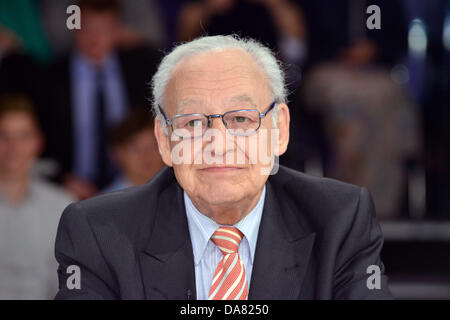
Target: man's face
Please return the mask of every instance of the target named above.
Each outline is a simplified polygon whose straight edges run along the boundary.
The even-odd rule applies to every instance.
[[[0,118],[0,173],[3,175],[20,175],[27,174],[39,153],[41,149],[41,137],[32,120],[27,114],[20,112],[12,112],[5,115]]]
[[[116,44],[116,37],[118,25],[118,18],[116,13],[112,11],[101,12],[97,12],[87,9],[82,12],[82,28],[75,33],[75,39],[77,48],[86,56],[94,62],[97,63],[101,62],[103,58],[113,50]]]
[[[270,138],[270,129],[273,129],[272,111],[262,119],[260,129],[251,136],[239,137],[227,135],[225,126],[220,118],[211,119],[211,129],[207,130],[203,138],[178,141],[171,140],[172,130],[169,130],[169,137],[162,132],[161,123],[157,120],[155,129],[161,154],[165,163],[173,167],[178,182],[192,199],[214,206],[228,206],[247,197],[253,197],[261,191],[267,179],[271,164],[262,162],[259,156],[250,160],[252,150],[267,146],[267,153],[279,155],[286,150],[288,137],[289,117],[286,105],[281,104],[281,145],[277,145],[279,153],[271,148],[271,139],[259,138],[259,132],[266,131]],[[271,92],[265,75],[250,55],[241,50],[232,49],[216,52],[206,52],[186,57],[175,67],[165,92],[163,107],[169,119],[178,114],[196,113],[213,114],[222,114],[228,111],[242,109],[257,109],[263,113],[271,104]],[[187,158],[183,151],[183,160],[190,158],[190,161],[174,161],[174,156],[179,154],[173,150],[180,150],[180,144],[190,143],[191,148],[187,148],[191,154]],[[205,156],[212,155],[215,163],[205,161]],[[193,147],[196,139],[200,139],[200,148]],[[208,133],[213,131],[214,135],[207,140]]]

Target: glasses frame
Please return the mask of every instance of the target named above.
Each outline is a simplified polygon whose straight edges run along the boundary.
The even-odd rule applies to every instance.
[[[211,128],[211,120],[217,118],[221,118],[223,124],[228,132],[233,135],[238,136],[245,136],[250,135],[258,131],[261,125],[261,119],[263,118],[276,106],[277,102],[273,101],[266,111],[262,112],[256,109],[245,109],[231,110],[226,112],[222,114],[214,114],[206,115],[208,114],[198,113],[180,114],[176,115],[170,119],[168,118],[163,109],[159,104],[158,107],[164,118],[166,124],[171,126],[172,132],[176,132],[173,128],[173,120],[177,118],[188,116],[202,116],[207,118],[207,127],[203,132],[201,136],[185,137],[177,135],[181,138],[186,139],[191,139],[196,138],[203,137],[208,127]],[[257,128],[250,132],[235,134],[231,133],[228,129],[227,124],[224,119],[227,114],[235,112],[247,112],[249,111],[255,111],[259,113],[259,123]]]

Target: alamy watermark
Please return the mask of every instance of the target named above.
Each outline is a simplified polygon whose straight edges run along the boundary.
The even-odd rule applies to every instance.
[[[66,13],[69,14],[68,18],[66,20],[66,27],[70,30],[80,30],[81,28],[81,11],[79,6],[75,5],[71,5],[67,7],[66,12]]]
[[[369,290],[373,290],[375,289],[380,290],[381,288],[381,270],[379,266],[377,265],[371,265],[367,267],[366,273],[371,275],[367,278],[366,285]]]
[[[66,274],[70,274],[67,278],[66,282],[66,286],[69,290],[73,290],[75,289],[80,290],[81,288],[81,270],[79,266],[75,265],[69,265],[66,270]]]
[[[379,6],[377,5],[371,5],[367,7],[366,13],[371,15],[367,18],[366,23],[366,25],[369,30],[373,30],[375,29],[380,30],[381,28],[381,10]]]

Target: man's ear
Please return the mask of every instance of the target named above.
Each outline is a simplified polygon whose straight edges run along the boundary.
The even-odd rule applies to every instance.
[[[170,138],[164,131],[163,125],[158,117],[156,117],[155,122],[154,131],[155,137],[157,141],[160,154],[163,161],[167,166],[172,167],[173,163],[172,162],[171,151],[170,142]]]
[[[288,107],[285,103],[277,104],[278,112],[278,118],[277,127],[279,131],[278,144],[276,151],[276,156],[281,156],[286,152],[289,140],[290,113]]]

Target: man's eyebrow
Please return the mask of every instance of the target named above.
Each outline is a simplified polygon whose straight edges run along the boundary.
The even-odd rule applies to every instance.
[[[230,103],[234,103],[236,102],[240,103],[245,102],[251,104],[252,106],[256,106],[256,104],[252,98],[248,95],[246,94],[242,94],[240,95],[234,96],[228,99],[229,104]]]
[[[186,106],[192,105],[197,106],[203,105],[203,101],[199,100],[191,99],[185,99],[183,100],[177,104],[176,109],[176,114],[183,114],[183,112]],[[256,107],[256,104],[252,98],[247,94],[239,94],[241,95],[232,96],[231,98],[227,99],[228,103],[248,103],[252,106]]]

